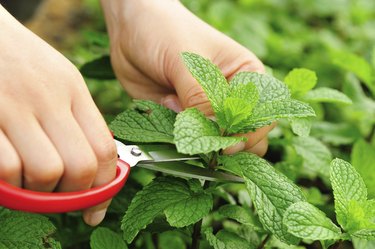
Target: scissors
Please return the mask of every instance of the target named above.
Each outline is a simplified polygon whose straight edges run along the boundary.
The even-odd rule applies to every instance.
[[[117,149],[118,157],[116,176],[114,180],[104,185],[81,191],[69,192],[52,192],[54,193],[38,192],[19,188],[0,180],[0,206],[16,210],[38,213],[61,213],[85,209],[94,206],[112,198],[119,192],[124,185],[128,177],[132,167],[136,166],[182,177],[194,178],[211,181],[238,182],[244,182],[241,178],[224,172],[208,170],[208,169],[187,163],[186,161],[196,160],[200,157],[192,157],[178,153],[172,145],[127,145],[115,139]]]

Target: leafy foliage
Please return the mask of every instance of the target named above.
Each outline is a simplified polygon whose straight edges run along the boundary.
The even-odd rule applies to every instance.
[[[55,241],[53,237],[52,237],[55,231],[55,227],[47,218],[40,215],[34,214],[25,213],[14,211],[8,211],[0,208],[1,211],[0,216],[0,235],[0,248],[9,249],[28,248],[32,249],[37,248],[61,248],[58,242]]]
[[[279,1],[243,0],[181,0],[184,4],[203,19],[254,52],[269,67],[268,74],[242,72],[230,77],[228,82],[217,67],[208,60],[191,53],[185,53],[182,57],[189,69],[205,91],[215,112],[215,121],[209,120],[196,111],[189,110],[177,115],[203,129],[181,123],[181,130],[174,126],[177,114],[152,102],[135,100],[133,104],[116,82],[109,80],[114,78],[108,55],[109,45],[107,35],[97,30],[104,30],[97,1],[83,1],[90,4],[88,11],[97,22],[90,32],[83,32],[86,42],[77,45],[70,57],[81,70],[85,77],[92,96],[109,123],[118,112],[125,110],[110,126],[118,138],[137,143],[151,142],[174,143],[180,152],[198,154],[203,158],[200,162],[190,162],[199,167],[206,167],[216,171],[228,170],[244,178],[246,184],[232,183],[205,183],[194,180],[165,177],[144,169],[134,168],[125,187],[113,201],[102,227],[94,230],[84,224],[76,213],[43,216],[19,213],[0,208],[0,248],[60,248],[59,240],[63,248],[104,248],[126,247],[148,249],[191,248],[193,242],[201,248],[306,248],[315,240],[321,240],[322,247],[340,246],[341,240],[351,240],[355,248],[374,249],[374,178],[375,72],[374,24],[375,2],[366,0],[330,1],[284,0],[281,5]],[[269,151],[264,160],[252,155],[221,156],[223,148],[240,141],[228,135],[252,131],[277,120],[279,125],[269,135]],[[183,138],[184,130],[190,134],[203,134],[180,144],[178,137]],[[217,158],[228,158],[225,165],[217,165]],[[332,157],[351,158],[352,166],[347,162]],[[157,210],[147,209],[143,202],[152,204]],[[285,244],[298,242],[298,237],[304,241],[297,246]],[[132,219],[128,214],[132,209],[138,219]],[[122,232],[118,225],[123,216]],[[340,229],[330,219],[339,221]],[[207,130],[209,134],[208,144],[205,135]],[[162,188],[164,181],[168,188]],[[335,198],[335,206],[330,202]],[[161,198],[156,200],[155,193]]]
[[[173,125],[175,121],[176,115],[174,112],[162,106],[156,104],[150,101],[139,100],[134,102],[134,108],[125,111],[116,117],[114,121],[110,124],[110,129],[114,132],[115,136],[133,142],[162,142],[173,143]]]
[[[212,196],[202,189],[190,187],[188,182],[175,178],[157,178],[143,189],[137,193],[122,220],[122,228],[124,232],[124,237],[127,242],[131,243],[140,230],[144,228],[154,220],[157,215],[164,213],[169,224],[176,227],[183,227],[195,223],[208,213],[212,207]]]

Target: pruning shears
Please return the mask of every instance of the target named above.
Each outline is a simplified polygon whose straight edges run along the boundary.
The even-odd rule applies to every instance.
[[[194,178],[211,181],[238,182],[244,182],[241,178],[227,173],[211,170],[187,163],[188,161],[200,159],[197,157],[192,157],[178,153],[171,145],[126,145],[115,139],[118,155],[117,170],[115,179],[107,184],[82,191],[68,192],[57,192],[49,193],[32,191],[13,186],[1,180],[0,181],[0,206],[16,210],[39,213],[60,213],[80,210],[94,206],[114,197],[121,189],[124,185],[128,177],[132,167],[136,166],[182,177]]]

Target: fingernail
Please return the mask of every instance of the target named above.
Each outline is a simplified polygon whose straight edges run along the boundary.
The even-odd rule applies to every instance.
[[[164,106],[178,113],[182,111],[182,108],[178,102],[173,98],[166,98],[161,101],[161,102]]]
[[[104,210],[100,210],[95,212],[90,215],[86,221],[86,223],[92,226],[95,226],[102,222],[102,221],[104,218],[107,210],[105,208]]]
[[[216,121],[216,117],[212,115],[211,115],[207,117],[209,118],[209,119],[213,121]]]
[[[224,154],[232,154],[236,153],[245,149],[245,142],[240,142],[237,144],[232,146],[227,148],[227,149],[224,150]]]

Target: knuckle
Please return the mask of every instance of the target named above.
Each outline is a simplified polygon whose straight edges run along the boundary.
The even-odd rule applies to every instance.
[[[96,157],[92,155],[83,156],[81,155],[76,157],[77,159],[73,162],[71,164],[70,171],[70,178],[77,181],[91,181],[95,176],[97,171],[98,165]]]
[[[6,180],[11,179],[21,174],[22,169],[22,165],[20,159],[17,157],[14,157],[10,158],[6,158],[6,162],[2,162],[4,161],[0,160],[0,179]]]
[[[212,114],[213,112],[209,101],[206,95],[202,89],[199,85],[195,85],[189,89],[186,94],[184,100],[185,100],[184,104],[184,108],[190,108],[194,107],[198,109],[207,115]]]
[[[113,139],[103,139],[101,142],[96,145],[95,152],[99,163],[108,163],[115,162],[117,159],[117,150],[114,142]]]
[[[31,165],[27,168],[26,167],[25,177],[28,183],[36,183],[40,184],[47,185],[57,182],[63,175],[64,171],[63,162],[60,160],[53,160],[55,161],[50,161],[41,165],[45,166],[41,169],[39,164],[38,167]],[[27,170],[28,168],[33,169],[31,170]]]

